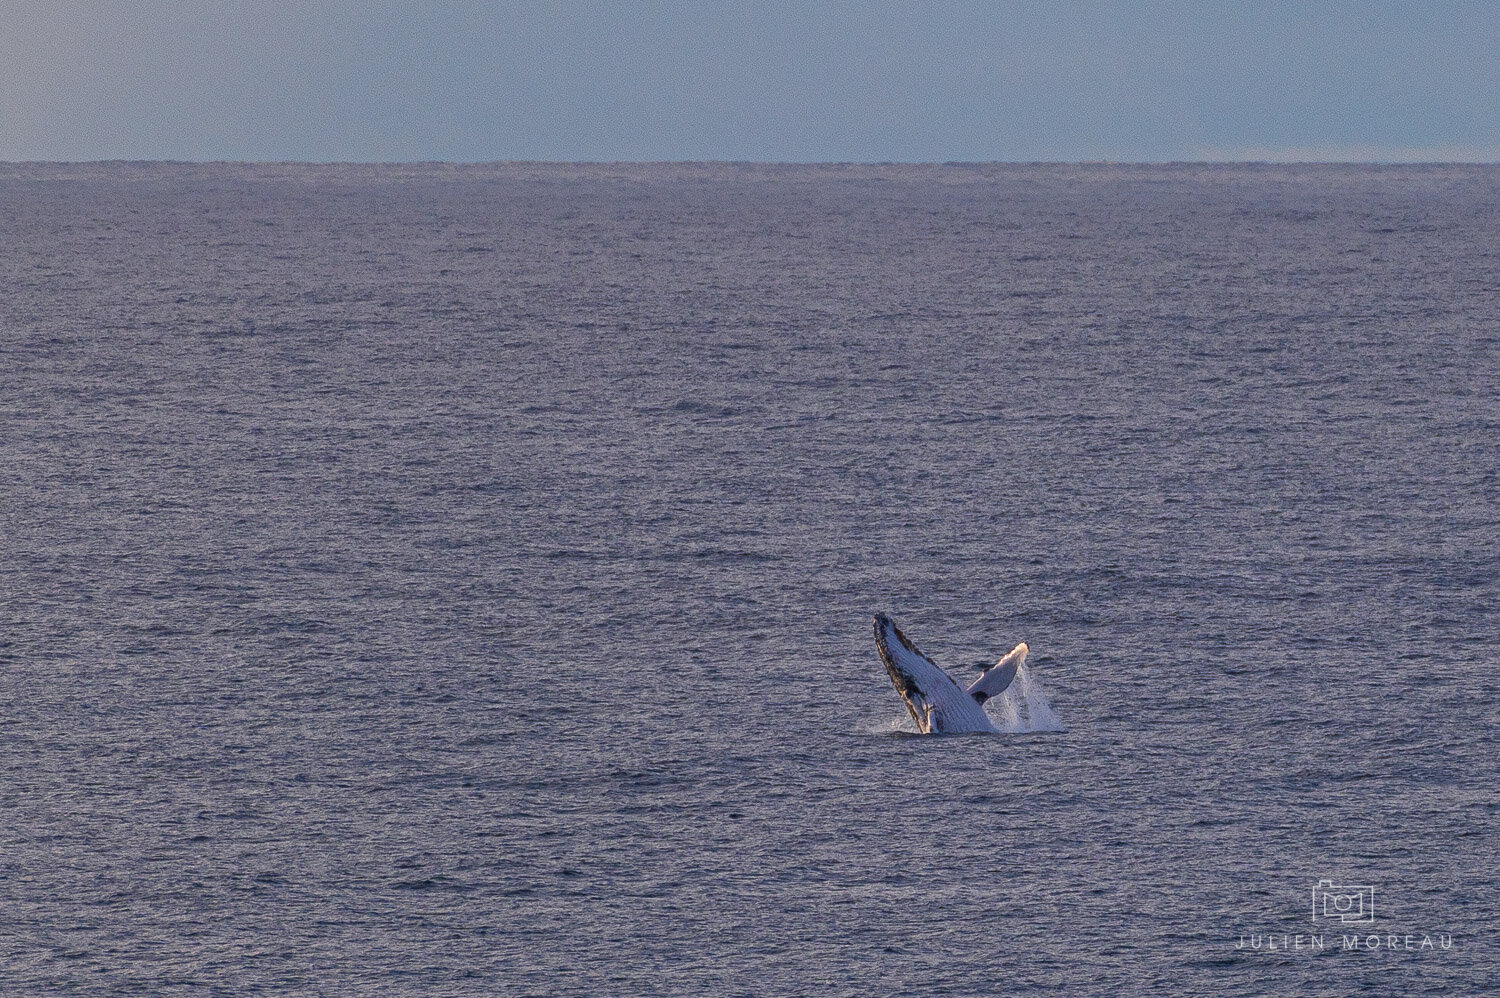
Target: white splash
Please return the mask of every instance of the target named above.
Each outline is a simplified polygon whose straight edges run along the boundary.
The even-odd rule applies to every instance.
[[[856,729],[859,733],[869,735],[915,735],[920,734],[910,717],[904,713],[895,717],[869,720],[859,725]]]
[[[989,706],[996,729],[1008,733],[1031,732],[1055,732],[1065,730],[1052,708],[1039,679],[1035,678],[1024,661],[1019,667],[1014,680],[1002,695],[991,700]]]
[[[1017,676],[1006,690],[999,696],[991,699],[987,705],[992,722],[999,731],[1008,733],[1027,730],[1022,721],[1013,691],[1020,681],[1024,664],[1017,671]]]

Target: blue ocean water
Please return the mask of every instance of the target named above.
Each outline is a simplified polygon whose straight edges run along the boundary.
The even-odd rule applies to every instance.
[[[0,989],[12,994],[837,995],[1477,994],[1500,987],[1496,716],[1500,713],[1500,169],[1484,167],[1170,166],[359,166],[105,164],[0,166]],[[1064,732],[915,738],[874,650],[870,618],[886,610],[930,656],[965,677],[1023,639]],[[1316,907],[1322,880],[1374,913],[1348,925]]]

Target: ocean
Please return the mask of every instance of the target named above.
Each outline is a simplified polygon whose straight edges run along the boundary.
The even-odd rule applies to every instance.
[[[0,990],[8,994],[669,996],[1475,994],[1500,989],[1500,634],[1500,168],[1467,166],[1081,165],[282,165],[0,164]],[[917,737],[879,661],[870,623],[878,611],[964,681],[1023,639],[1030,644],[1028,689],[1056,718],[1003,734]]]

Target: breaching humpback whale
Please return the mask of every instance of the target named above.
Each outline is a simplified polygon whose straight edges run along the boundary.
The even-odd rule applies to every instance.
[[[875,639],[881,658],[896,689],[920,732],[926,734],[961,732],[993,732],[997,730],[983,707],[985,701],[1003,692],[1011,683],[1029,651],[1027,644],[1020,643],[965,689],[917,648],[883,612],[874,617]]]

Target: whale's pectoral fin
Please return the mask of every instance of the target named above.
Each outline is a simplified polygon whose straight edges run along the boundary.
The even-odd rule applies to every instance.
[[[875,622],[875,632],[878,650],[889,676],[919,732],[924,734],[931,733],[931,710],[924,687],[934,685],[936,666],[911,644],[888,617],[877,615]]]
[[[965,691],[981,704],[987,700],[1002,693],[1013,681],[1020,665],[1024,663],[1030,649],[1025,642],[1019,644],[990,668]]]
[[[949,730],[956,724],[963,724],[956,730],[984,730],[973,725],[973,718],[965,717],[963,704],[968,702],[961,689],[950,676],[917,648],[896,626],[888,616],[880,614],[875,617],[875,637],[880,656],[889,676],[919,731],[926,734]]]

